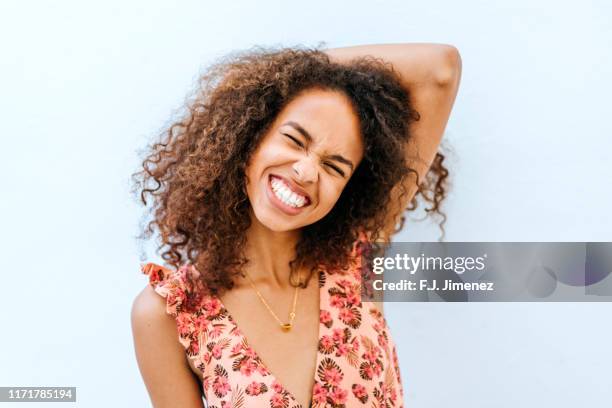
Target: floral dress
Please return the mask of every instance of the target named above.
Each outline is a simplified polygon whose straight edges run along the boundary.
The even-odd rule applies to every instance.
[[[385,318],[372,302],[361,302],[361,240],[354,246],[348,271],[331,271],[323,267],[319,268],[320,310],[319,343],[310,408],[324,407],[403,407],[403,392],[396,349]],[[264,365],[218,297],[197,289],[194,285],[199,273],[192,265],[186,264],[174,271],[154,263],[146,263],[141,266],[141,271],[149,276],[149,282],[157,293],[166,298],[167,312],[175,318],[178,330],[178,341],[185,347],[187,357],[201,372],[202,389],[208,408],[241,407],[304,408]]]

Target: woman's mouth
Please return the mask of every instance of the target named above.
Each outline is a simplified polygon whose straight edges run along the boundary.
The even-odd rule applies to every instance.
[[[287,214],[294,215],[299,213],[302,209],[310,204],[310,198],[306,195],[300,193],[293,190],[287,182],[282,178],[271,174],[269,177],[268,187],[267,191],[269,198],[275,206]]]

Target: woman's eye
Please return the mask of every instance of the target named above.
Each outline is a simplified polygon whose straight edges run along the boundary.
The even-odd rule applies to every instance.
[[[329,163],[325,163],[326,165],[336,171],[339,175],[344,176],[344,172],[341,170],[336,166]]]
[[[332,169],[338,174],[344,178],[345,174],[341,169],[334,165],[330,163],[326,162],[325,165]],[[288,134],[283,134],[283,135],[290,139],[297,145],[301,148],[305,147],[303,143],[296,138]]]
[[[292,140],[294,143],[303,148],[304,146],[299,140],[292,136],[287,134],[284,134],[284,136],[285,136]]]

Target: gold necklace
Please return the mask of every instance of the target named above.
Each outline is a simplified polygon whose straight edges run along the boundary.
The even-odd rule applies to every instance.
[[[283,332],[288,332],[292,327],[293,321],[296,315],[295,311],[296,309],[297,298],[299,285],[295,288],[292,310],[289,314],[289,323],[284,323],[281,321],[270,307],[261,294],[257,289],[248,273],[244,271],[251,285],[256,292],[259,298],[268,310],[279,324]],[[298,277],[301,284],[301,272]]]

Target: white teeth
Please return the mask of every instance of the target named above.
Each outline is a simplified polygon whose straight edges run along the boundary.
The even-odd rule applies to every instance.
[[[301,207],[306,203],[306,198],[293,192],[281,181],[275,178],[273,178],[271,183],[273,191],[278,198],[286,204],[295,207]]]

